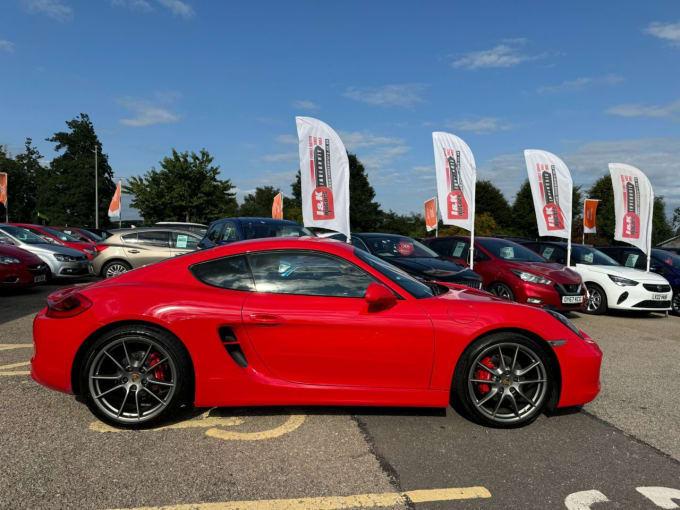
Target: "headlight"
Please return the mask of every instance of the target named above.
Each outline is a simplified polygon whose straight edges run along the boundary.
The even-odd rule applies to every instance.
[[[559,313],[549,309],[544,309],[544,311],[552,316],[569,329],[575,334],[581,338],[584,338],[581,334],[580,329],[571,321],[563,315]]]
[[[14,264],[22,262],[18,259],[12,257],[1,255],[0,256],[0,264]]]
[[[551,280],[535,274],[523,271],[517,270],[511,270],[513,274],[514,274],[524,281],[532,283],[537,283],[546,285],[550,285],[552,283]]]
[[[612,275],[608,275],[611,281],[620,286],[634,286],[638,285],[639,282],[629,279],[617,276]]]
[[[76,258],[72,256],[68,255],[58,254],[53,254],[54,258],[59,261],[64,262],[71,262],[76,261]]]

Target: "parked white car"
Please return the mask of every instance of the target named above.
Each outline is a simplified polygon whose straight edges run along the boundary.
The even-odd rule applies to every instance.
[[[594,314],[603,314],[609,309],[615,309],[637,311],[671,311],[672,290],[668,281],[663,277],[655,273],[623,266],[604,253],[592,247],[572,244],[571,268],[580,274],[588,290],[588,298],[584,312]],[[553,262],[566,264],[567,250],[567,243],[538,241],[521,243]]]

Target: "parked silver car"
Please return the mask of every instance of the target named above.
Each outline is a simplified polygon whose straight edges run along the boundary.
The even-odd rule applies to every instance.
[[[60,245],[50,244],[42,238],[21,227],[4,224],[0,224],[0,243],[16,246],[34,254],[43,260],[49,267],[48,278],[55,277],[73,278],[87,276],[89,273],[87,257],[80,251]]]

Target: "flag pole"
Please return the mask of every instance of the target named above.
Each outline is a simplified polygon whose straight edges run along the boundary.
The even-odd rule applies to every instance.
[[[438,197],[435,197],[436,218],[435,233],[435,237],[438,237],[438,230],[439,218],[439,214]]]
[[[473,185],[473,189],[474,193],[473,192],[472,209],[473,207],[472,215],[471,236],[469,253],[470,251],[470,270],[474,269],[474,243],[475,225],[476,203],[476,173],[475,175],[475,181]]]

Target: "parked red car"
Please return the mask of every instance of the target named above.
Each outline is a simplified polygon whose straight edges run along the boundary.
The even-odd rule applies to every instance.
[[[521,245],[509,240],[489,237],[477,237],[475,241],[475,254],[474,271],[482,276],[484,287],[497,296],[530,305],[564,311],[581,309],[585,303],[586,289],[579,274],[561,264],[551,263],[536,253]],[[467,264],[470,238],[462,236],[428,238],[423,242],[440,255],[463,264]]]
[[[595,342],[559,313],[518,305],[485,292],[452,284],[422,283],[380,258],[347,244],[316,238],[270,238],[232,243],[173,258],[82,287],[61,290],[48,297],[48,306],[35,317],[32,377],[43,386],[80,395],[95,415],[107,422],[120,427],[139,427],[165,419],[182,406],[358,405],[447,407],[454,394],[473,418],[489,426],[510,427],[528,423],[546,408],[581,405],[598,395],[601,353]]]
[[[63,245],[85,253],[90,260],[96,253],[96,250],[91,243],[82,242],[67,234],[52,227],[41,225],[17,223],[9,223],[9,225],[13,225],[19,227],[24,228],[46,240],[55,244]]]
[[[27,251],[17,247],[3,244],[0,244],[0,287],[11,287],[26,286],[43,283],[47,281],[48,266],[37,256]]]
[[[78,241],[94,245],[103,239],[102,237],[86,229],[71,227],[53,226],[50,228],[63,232],[68,235],[74,238]]]

